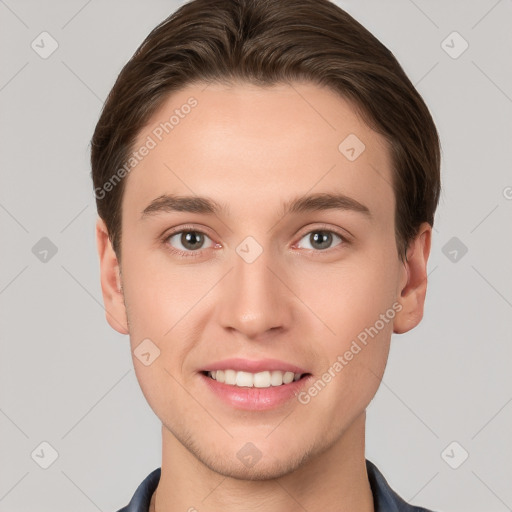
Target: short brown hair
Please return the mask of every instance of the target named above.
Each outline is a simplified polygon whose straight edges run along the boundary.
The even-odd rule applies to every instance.
[[[241,81],[263,86],[296,81],[305,81],[328,87],[353,104],[371,128],[383,135],[389,143],[394,172],[392,183],[396,201],[395,218],[395,234],[398,253],[404,261],[409,242],[414,238],[421,223],[427,221],[432,227],[440,193],[440,145],[437,130],[426,105],[391,52],[350,15],[328,0],[194,0],[185,4],[152,30],[120,73],[105,103],[91,142],[91,172],[96,194],[98,214],[105,221],[114,250],[120,260],[121,228],[121,205],[125,180],[104,189],[130,156],[138,134],[169,94],[194,82],[212,82]]]

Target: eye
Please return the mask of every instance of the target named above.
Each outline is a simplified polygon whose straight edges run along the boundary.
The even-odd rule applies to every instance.
[[[333,240],[337,239],[340,241],[339,245],[345,241],[343,237],[333,231],[324,229],[318,229],[311,231],[301,238],[301,240],[306,240],[310,247],[305,247],[306,249],[319,250],[321,251],[330,248],[333,242]]]
[[[183,230],[167,236],[165,240],[168,245],[170,245],[173,250],[179,254],[187,256],[195,254],[186,254],[191,252],[193,253],[206,248],[212,247],[215,245],[211,239],[203,232],[195,230]],[[204,246],[206,240],[210,240],[210,245],[207,247]]]

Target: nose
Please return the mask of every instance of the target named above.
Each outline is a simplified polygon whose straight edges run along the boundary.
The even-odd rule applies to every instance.
[[[278,263],[270,257],[269,251],[264,250],[254,261],[249,262],[235,252],[233,259],[234,266],[227,276],[221,282],[220,298],[217,304],[220,324],[225,329],[237,332],[250,339],[263,338],[272,331],[286,330],[290,327],[292,318],[293,295],[286,285],[287,281],[286,273]]]

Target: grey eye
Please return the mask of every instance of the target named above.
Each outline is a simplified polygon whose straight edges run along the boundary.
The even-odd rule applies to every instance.
[[[333,241],[334,237],[338,239],[341,243],[343,241],[341,237],[331,231],[325,230],[316,230],[310,232],[301,239],[302,240],[306,239],[309,244],[309,247],[304,247],[307,249],[312,249],[321,250],[330,248]]]
[[[201,232],[197,231],[192,231],[184,231],[178,232],[170,236],[168,240],[171,245],[179,250],[192,251],[204,248],[203,245],[206,239],[211,240],[208,236]],[[172,243],[178,243],[182,245],[177,247]]]

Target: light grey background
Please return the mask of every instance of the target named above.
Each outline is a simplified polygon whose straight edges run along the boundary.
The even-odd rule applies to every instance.
[[[60,1],[0,0],[0,168],[1,172],[0,211],[2,258],[0,268],[0,512],[113,511],[126,504],[142,479],[160,464],[160,427],[139,389],[132,367],[128,337],[115,333],[104,320],[94,233],[96,214],[89,165],[89,142],[103,102],[120,70],[149,31],[181,4],[175,1],[77,0]],[[452,1],[436,0],[338,1],[393,51],[430,107],[441,134],[443,149],[443,192],[437,215],[429,269],[430,275],[424,321],[414,331],[393,338],[389,363],[381,387],[368,410],[367,457],[377,464],[395,490],[407,500],[439,511],[494,512],[512,510],[512,380],[511,376],[512,284],[512,71],[512,0]],[[30,47],[43,30],[49,32],[60,47],[45,60]],[[31,250],[45,236],[58,248],[56,254],[43,263]],[[51,450],[40,442],[50,443],[59,456],[47,470],[38,465],[51,460]],[[455,31],[470,45],[467,50],[455,59],[464,42]],[[449,467],[461,462],[464,449],[470,456],[456,469]],[[460,243],[468,249],[463,256]]]

